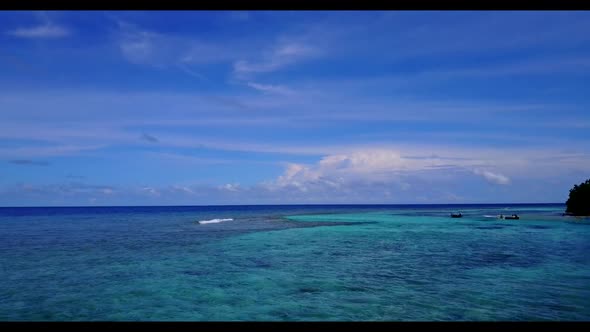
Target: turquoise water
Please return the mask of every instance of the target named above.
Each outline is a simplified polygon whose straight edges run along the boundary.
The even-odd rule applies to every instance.
[[[432,320],[589,320],[590,314],[590,220],[561,216],[563,205],[498,206],[313,206],[117,208],[0,208],[0,320],[104,320],[263,321]],[[521,220],[498,220],[492,216],[519,213]],[[229,217],[234,220],[202,225],[195,221]],[[459,210],[465,215],[460,219],[449,218],[449,212]]]

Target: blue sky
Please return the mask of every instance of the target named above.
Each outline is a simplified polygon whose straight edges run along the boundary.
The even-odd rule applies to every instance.
[[[0,14],[0,206],[101,205],[156,205],[336,203],[444,203],[565,202],[570,187],[590,176],[590,12],[463,11],[325,11],[5,12]]]

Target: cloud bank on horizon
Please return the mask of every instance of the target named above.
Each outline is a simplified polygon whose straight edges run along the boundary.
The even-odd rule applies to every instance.
[[[590,84],[590,12],[524,12],[323,12],[222,11],[176,12],[55,12],[0,12],[0,154],[0,206],[55,205],[148,205],[255,204],[564,202],[570,187],[590,177]]]

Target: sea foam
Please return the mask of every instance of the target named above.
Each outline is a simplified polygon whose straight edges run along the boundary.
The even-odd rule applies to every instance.
[[[216,219],[206,220],[198,221],[199,224],[203,224],[218,223],[226,221],[233,221],[233,219],[231,218],[227,218],[225,219]]]

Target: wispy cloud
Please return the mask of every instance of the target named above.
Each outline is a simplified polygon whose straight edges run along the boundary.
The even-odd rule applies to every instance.
[[[168,164],[183,165],[209,165],[232,164],[243,164],[249,161],[240,160],[217,158],[203,157],[199,157],[183,154],[176,153],[158,152],[146,152],[145,154],[148,158],[156,160],[160,162]],[[250,161],[256,163],[260,161]]]
[[[230,63],[244,53],[244,48],[238,42],[230,41],[223,44],[218,44],[195,38],[157,32],[143,28],[135,24],[113,18],[118,27],[116,38],[117,44],[123,56],[131,63],[164,68],[176,66],[189,75],[203,79],[203,75],[188,67],[188,65],[201,65],[218,63],[226,61]]]
[[[144,64],[161,65],[164,60],[166,50],[165,47],[168,47],[168,53],[172,45],[169,45],[168,41],[159,34],[148,31],[142,30],[134,25],[122,21],[118,21],[120,30],[119,43],[119,47],[124,57],[129,61],[136,64]]]
[[[64,26],[57,24],[51,20],[48,12],[42,11],[38,11],[33,14],[42,22],[37,25],[25,27],[20,27],[7,31],[6,34],[19,38],[38,39],[43,39],[60,38],[65,37],[71,34],[70,30]]]
[[[179,65],[178,63],[178,68],[182,71],[190,76],[197,78],[202,81],[205,82],[210,83],[211,81],[204,75],[194,70],[189,67],[184,63],[180,63]]]
[[[0,146],[0,157],[7,159],[45,159],[52,156],[77,155],[92,153],[108,153],[103,147],[118,147],[132,149],[144,145],[141,141],[155,143],[152,137],[158,140],[158,148],[180,155],[175,149],[204,149],[230,153],[258,153],[284,160],[290,158],[307,158],[349,154],[356,150],[381,148],[397,150],[401,156],[432,155],[444,156],[443,151],[453,151],[452,147],[464,146],[455,153],[447,153],[445,157],[465,157],[493,162],[495,158],[504,164],[509,161],[515,164],[509,171],[521,170],[519,176],[547,175],[555,164],[545,160],[546,166],[519,165],[516,157],[504,158],[501,153],[490,153],[491,149],[469,150],[470,142],[502,139],[502,144],[518,143],[522,148],[509,155],[522,156],[535,147],[547,150],[536,155],[559,156],[554,152],[565,143],[581,151],[586,144],[585,139],[573,141],[567,137],[539,137],[534,131],[534,120],[524,123],[516,121],[519,130],[506,130],[508,116],[516,114],[517,106],[456,101],[444,103],[434,102],[399,102],[377,101],[371,106],[344,96],[339,101],[336,95],[328,99],[301,102],[300,106],[277,102],[278,99],[300,99],[296,98],[275,98],[265,95],[236,99],[243,104],[233,105],[234,98],[214,97],[218,99],[180,94],[149,94],[77,93],[73,91],[47,91],[43,93],[28,94],[8,93],[0,95],[0,108],[4,110],[0,118],[0,139],[22,141],[16,146]],[[361,126],[357,124],[374,123],[379,125],[386,121],[402,121],[407,116],[438,125],[449,124],[450,130],[414,131],[407,132],[403,129],[373,130],[372,126]],[[257,135],[257,130],[262,127],[275,132],[289,128],[288,135],[271,141]],[[316,141],[311,125],[329,129],[331,133]],[[570,162],[572,169],[580,169],[586,165],[585,159],[576,158]],[[457,124],[464,124],[470,120],[474,120],[474,126],[456,131]],[[195,159],[195,154],[190,162],[200,164],[212,162]],[[45,111],[48,104],[57,106],[51,113]],[[355,131],[354,135],[344,135],[352,126]],[[495,113],[507,109],[514,109],[509,114]],[[505,174],[505,170],[497,170],[491,166],[490,171]],[[239,159],[232,156],[225,156],[219,160]],[[417,150],[413,145],[431,146]],[[385,134],[393,136],[368,136],[368,134]],[[145,132],[150,137],[142,137],[140,133]],[[435,165],[455,163],[447,161]],[[498,130],[489,130],[490,125]],[[498,118],[497,128],[493,126]],[[528,142],[521,140],[528,137]]]
[[[106,185],[97,185],[75,182],[67,182],[69,183],[41,185],[23,184],[17,186],[17,190],[25,192],[41,194],[73,195],[80,194],[100,194],[109,195],[113,194],[117,191],[114,187]]]
[[[293,95],[295,92],[291,89],[281,85],[273,85],[261,84],[253,82],[248,82],[247,85],[248,86],[264,93],[267,93],[283,95]]]
[[[250,74],[272,72],[301,61],[309,59],[320,54],[321,54],[320,50],[316,47],[295,41],[281,41],[269,51],[262,55],[262,59],[255,61],[241,60],[234,62],[234,72],[237,78],[246,78]]]
[[[234,192],[236,192],[240,191],[241,188],[239,184],[225,184],[220,186],[217,188],[224,191]]]
[[[46,146],[26,146],[14,148],[0,148],[0,156],[7,157],[27,158],[61,156],[81,154],[81,152],[97,150],[106,146],[102,144],[100,145],[68,145]]]
[[[10,160],[9,163],[20,165],[24,165],[41,166],[48,166],[49,164],[48,162],[44,161],[38,161],[23,159],[19,159],[15,160]]]
[[[145,193],[152,196],[156,196],[157,197],[161,195],[160,191],[158,189],[151,187],[145,187],[141,189],[141,192]]]
[[[489,182],[495,184],[503,185],[507,185],[511,182],[509,178],[507,176],[500,174],[491,172],[486,170],[482,170],[476,169],[474,173],[483,177]]]
[[[183,186],[175,185],[171,187],[172,192],[173,191],[190,194],[194,194],[194,191],[188,187],[187,186]]]
[[[33,38],[61,38],[70,35],[70,31],[66,28],[62,26],[57,25],[53,23],[46,23],[41,25],[29,27],[21,27],[13,30],[7,31],[7,34],[15,37],[35,39]]]

